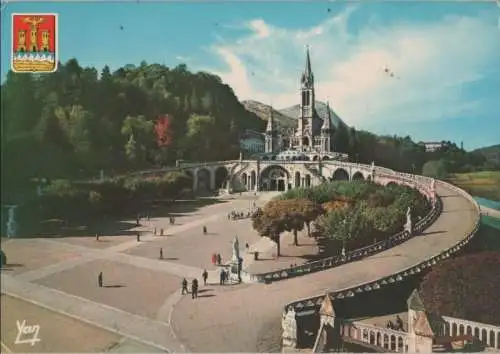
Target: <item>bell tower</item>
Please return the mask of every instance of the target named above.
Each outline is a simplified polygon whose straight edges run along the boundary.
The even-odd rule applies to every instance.
[[[301,77],[300,105],[298,121],[298,134],[300,134],[300,145],[304,148],[311,147],[313,143],[312,139],[313,131],[313,121],[315,96],[314,87],[314,77],[311,66],[309,47],[307,47],[305,69]]]
[[[277,128],[275,125],[273,112],[273,108],[271,106],[269,110],[269,115],[266,129],[265,138],[265,152],[267,153],[271,153],[276,152],[277,148],[278,148],[277,143]]]

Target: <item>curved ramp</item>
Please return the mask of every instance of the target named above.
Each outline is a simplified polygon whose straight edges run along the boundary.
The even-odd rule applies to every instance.
[[[297,303],[298,299],[307,299],[325,295],[325,291],[333,292],[357,287],[394,274],[415,266],[445,251],[453,248],[462,241],[467,240],[478,224],[479,211],[475,203],[451,185],[439,182],[435,186],[443,204],[443,210],[439,218],[420,235],[390,249],[358,261],[320,272],[267,285],[259,284],[227,291],[212,298],[208,301],[199,302],[183,301],[175,308],[173,319],[173,327],[180,340],[184,342],[192,351],[217,352],[225,351],[244,352],[258,351],[257,344],[269,330],[281,322],[281,314],[284,306],[291,303]]]

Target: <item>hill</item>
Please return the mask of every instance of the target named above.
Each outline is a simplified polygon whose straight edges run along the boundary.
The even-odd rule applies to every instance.
[[[70,59],[67,63],[61,64],[56,73],[49,75],[37,75],[9,73],[1,87],[2,127],[2,200],[7,192],[32,189],[28,182],[35,178],[59,179],[64,178],[81,178],[98,175],[101,169],[107,174],[174,164],[177,159],[205,161],[237,158],[239,151],[239,135],[247,129],[261,131],[265,130],[265,123],[241,104],[230,87],[222,83],[221,78],[206,72],[191,73],[184,64],[171,68],[158,64],[125,65],[112,73],[107,65],[100,73],[94,67],[82,67],[76,59]]]
[[[500,164],[500,144],[499,144],[497,145],[496,145],[480,148],[472,151],[472,153],[480,154],[484,156],[486,158],[487,162],[490,162],[496,164]]]
[[[298,104],[293,106],[279,110],[282,115],[296,119],[299,115],[300,104]],[[323,102],[319,101],[315,101],[315,107],[318,114],[324,120],[327,116],[327,104]],[[331,118],[333,124],[337,129],[341,123],[347,126],[337,114],[330,108]]]
[[[257,101],[251,100],[246,100],[241,102],[245,109],[259,117],[262,120],[267,122],[270,112],[271,106],[262,103]],[[295,128],[297,123],[296,122],[296,118],[288,116],[283,114],[279,111],[273,109],[274,118],[278,126],[278,130],[285,130],[291,128]]]

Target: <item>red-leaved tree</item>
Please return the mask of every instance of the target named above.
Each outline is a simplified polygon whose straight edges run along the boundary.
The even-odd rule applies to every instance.
[[[159,117],[156,122],[154,129],[155,131],[157,144],[161,147],[170,145],[172,141],[172,126],[171,128],[172,117],[167,114]]]

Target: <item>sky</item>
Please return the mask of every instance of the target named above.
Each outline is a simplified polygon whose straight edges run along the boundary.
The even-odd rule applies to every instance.
[[[184,63],[193,71],[207,71],[219,75],[224,82],[231,86],[240,100],[256,100],[279,109],[299,103],[299,79],[304,68],[306,45],[310,48],[312,67],[315,76],[316,100],[329,101],[333,110],[350,126],[380,134],[410,136],[417,141],[451,140],[469,149],[500,143],[500,7],[494,2],[428,2],[407,0],[399,2],[318,2],[287,2],[283,1],[227,2],[55,2],[7,3],[2,12],[1,74],[3,81],[9,68],[11,40],[11,13],[59,13],[59,58],[64,62],[73,57],[83,66],[93,66],[100,69],[107,64],[114,70],[126,64],[157,63],[173,66]]]

